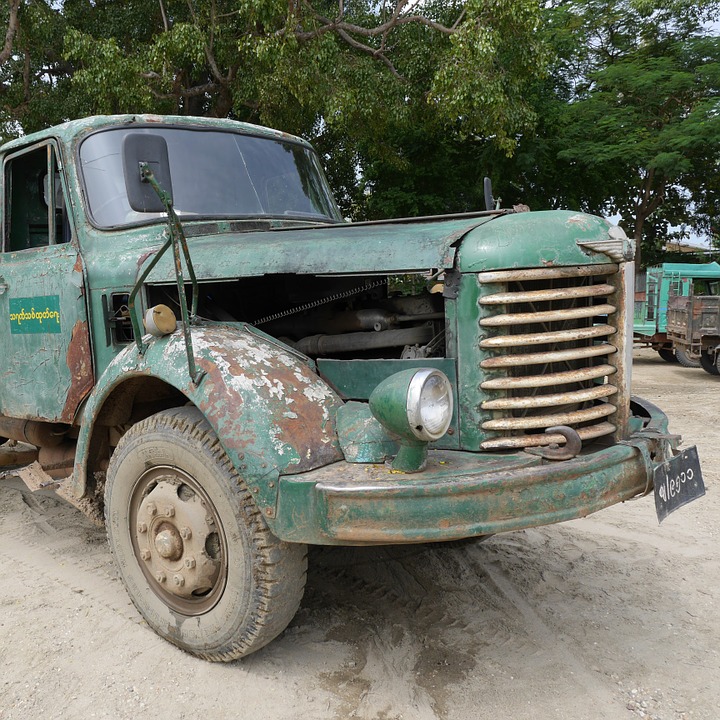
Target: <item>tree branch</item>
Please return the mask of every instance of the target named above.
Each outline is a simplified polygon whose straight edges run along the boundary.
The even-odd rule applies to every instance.
[[[0,54],[0,64],[5,63],[10,57],[12,53],[14,40],[18,29],[18,11],[21,0],[9,0],[9,13],[8,26],[5,38],[4,46]]]
[[[332,20],[317,12],[309,0],[303,0],[304,5],[315,20],[321,23],[321,27],[306,31],[298,29],[294,33],[296,38],[301,41],[305,41],[313,39],[329,32],[344,32],[348,35],[359,35],[363,37],[371,38],[385,35],[398,26],[409,24],[419,24],[433,29],[445,35],[455,34],[465,13],[464,8],[451,28],[419,14],[403,15],[402,13],[408,3],[408,0],[397,0],[391,16],[388,20],[372,28],[368,28],[344,21],[344,3],[340,0],[337,20]]]
[[[169,32],[169,22],[164,5],[163,0],[159,0],[159,3],[162,19],[165,32]]]
[[[381,50],[361,43],[355,40],[343,30],[338,30],[337,32],[339,36],[352,47],[368,54],[382,61],[396,78],[402,79],[402,77],[392,63]]]
[[[296,37],[301,40],[307,40],[329,32],[340,30],[366,37],[375,37],[385,34],[396,27],[403,25],[415,23],[428,27],[446,35],[456,34],[457,30],[455,26],[449,27],[420,15],[411,15],[394,18],[380,25],[371,28],[367,28],[343,21],[337,22],[316,13],[315,18],[324,25],[311,31],[295,31]]]

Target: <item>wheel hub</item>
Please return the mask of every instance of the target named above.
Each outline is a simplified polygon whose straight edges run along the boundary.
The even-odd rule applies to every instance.
[[[155,548],[160,556],[165,559],[173,561],[177,560],[182,556],[184,547],[180,535],[175,528],[171,526],[167,526],[156,535],[154,539]]]
[[[201,600],[211,592],[218,580],[223,565],[217,531],[217,522],[214,510],[191,487],[176,476],[163,476],[158,478],[152,490],[143,497],[137,509],[135,535],[138,561],[145,568],[147,577],[153,579],[160,587],[161,591],[182,600]]]

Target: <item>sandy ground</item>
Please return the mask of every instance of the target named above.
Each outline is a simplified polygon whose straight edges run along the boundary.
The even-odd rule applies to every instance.
[[[708,494],[657,524],[652,496],[571,523],[493,537],[487,541],[404,548],[312,550],[308,587],[301,609],[288,630],[268,647],[243,661],[221,666],[197,660],[172,647],[149,630],[131,605],[117,577],[103,534],[72,508],[53,498],[31,495],[11,479],[0,483],[0,560],[3,568],[0,601],[0,718],[133,718],[243,718],[283,720],[476,720],[632,720],[643,717],[665,720],[718,720],[720,716],[720,453],[720,378],[665,363],[649,350],[635,353],[634,391],[658,404],[671,416],[672,429],[700,448]]]

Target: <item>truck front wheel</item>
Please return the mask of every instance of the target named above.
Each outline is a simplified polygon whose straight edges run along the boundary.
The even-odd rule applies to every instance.
[[[667,362],[672,363],[678,362],[675,352],[675,348],[671,347],[660,347],[657,351],[660,356],[663,360]]]
[[[208,422],[196,408],[184,407],[158,413],[134,425],[121,439],[111,459],[105,491],[105,512],[109,543],[130,597],[149,625],[160,635],[190,653],[209,660],[228,661],[242,657],[264,646],[284,630],[297,610],[303,593],[307,567],[306,546],[282,542],[270,532],[242,478],[238,475]]]
[[[716,357],[715,353],[703,349],[700,356],[700,365],[705,371],[713,375],[720,375],[720,368],[718,368],[717,357],[720,357],[720,352]]]
[[[694,352],[688,348],[677,347],[675,350],[675,356],[680,365],[687,368],[700,368],[700,353]]]

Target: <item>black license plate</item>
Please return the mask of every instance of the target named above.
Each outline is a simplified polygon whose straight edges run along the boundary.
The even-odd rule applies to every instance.
[[[705,494],[705,488],[702,476],[699,459],[696,447],[692,446],[686,449],[662,465],[656,467],[654,473],[654,491],[656,511],[660,523],[672,512]]]

